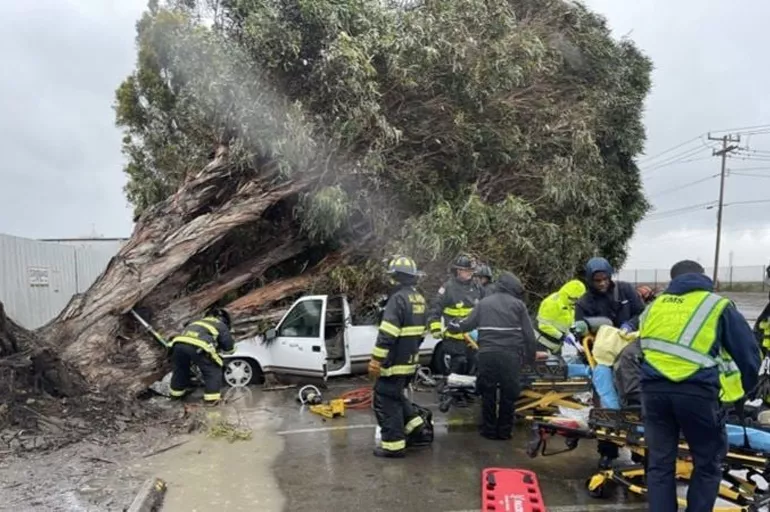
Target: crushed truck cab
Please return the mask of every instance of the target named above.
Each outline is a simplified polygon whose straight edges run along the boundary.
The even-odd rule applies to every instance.
[[[329,377],[345,376],[366,373],[368,364],[378,334],[378,326],[373,324],[355,324],[348,301],[344,296],[313,295],[300,298],[290,308],[274,328],[259,336],[236,343],[234,353],[223,357],[225,361],[225,380],[229,386],[242,386],[262,382],[265,374],[283,375],[308,379],[325,380]],[[420,348],[421,364],[430,365],[433,369],[442,362],[434,355],[441,342],[427,334]]]

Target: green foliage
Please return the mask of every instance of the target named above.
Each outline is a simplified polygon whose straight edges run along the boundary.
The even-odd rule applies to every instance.
[[[470,251],[496,268],[514,270],[535,292],[546,293],[574,274],[588,257],[599,253],[620,266],[632,231],[647,209],[634,159],[644,145],[642,110],[650,85],[651,62],[628,40],[614,41],[603,19],[579,4],[560,0],[428,1],[407,10],[377,0],[222,0],[213,13],[202,2],[168,3],[150,10],[137,25],[139,54],[136,71],[117,89],[117,120],[125,129],[129,198],[139,211],[169,194],[189,170],[199,168],[212,148],[223,141],[236,149],[242,165],[255,167],[266,158],[278,165],[284,178],[301,171],[318,177],[314,191],[298,199],[293,211],[305,237],[325,247],[354,243],[365,233],[369,242],[360,250],[373,256],[384,251],[406,251],[435,272],[460,250]],[[340,290],[371,290],[367,266],[333,271],[325,282]],[[200,12],[215,19],[211,25]]]

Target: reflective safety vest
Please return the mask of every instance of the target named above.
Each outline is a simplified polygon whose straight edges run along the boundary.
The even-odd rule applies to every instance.
[[[762,345],[766,353],[770,348],[770,319],[766,319],[759,322],[759,326],[758,326],[762,333],[763,338],[762,341]]]
[[[645,310],[640,321],[640,330],[641,346],[645,361],[665,377],[674,382],[680,382],[689,378],[699,370],[706,368],[719,368],[721,389],[720,398],[722,402],[733,402],[744,396],[739,369],[728,353],[722,348],[718,356],[714,357],[709,355],[716,340],[718,322],[724,308],[730,304],[730,300],[710,292],[699,290],[680,295],[662,294]]]
[[[203,319],[190,323],[182,334],[173,338],[170,343],[170,346],[180,343],[196,346],[206,352],[217,365],[223,366],[223,361],[217,351],[218,346],[217,342],[220,333],[216,326],[219,322],[218,318],[208,317],[203,318]]]

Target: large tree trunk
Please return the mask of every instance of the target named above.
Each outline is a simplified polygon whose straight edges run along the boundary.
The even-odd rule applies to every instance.
[[[9,322],[0,310],[0,349],[3,355],[20,352],[19,336],[26,340],[23,357],[32,358],[49,367],[46,374],[59,393],[70,394],[91,390],[116,390],[128,396],[141,391],[166,371],[165,349],[136,327],[136,323],[127,313],[137,306],[152,310],[154,327],[162,332],[171,333],[213,304],[262,278],[267,270],[299,256],[308,248],[308,243],[294,230],[283,231],[279,237],[266,235],[265,241],[255,253],[196,290],[188,291],[188,284],[200,265],[191,259],[219,250],[215,245],[237,228],[258,223],[268,208],[282,201],[288,201],[312,182],[310,174],[279,182],[274,174],[238,171],[220,155],[200,173],[181,187],[176,194],[141,216],[131,238],[112,259],[104,272],[84,294],[74,297],[57,318],[32,334]],[[265,314],[265,306],[301,292],[309,286],[318,269],[338,260],[336,255],[294,277],[269,283],[234,301],[229,305],[236,318]]]

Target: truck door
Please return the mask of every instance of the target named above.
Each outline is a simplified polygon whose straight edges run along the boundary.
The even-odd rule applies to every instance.
[[[277,327],[274,339],[270,346],[273,365],[271,369],[274,373],[326,380],[326,350],[324,336],[324,328],[327,300],[325,296],[310,296],[299,299],[287,313]]]

